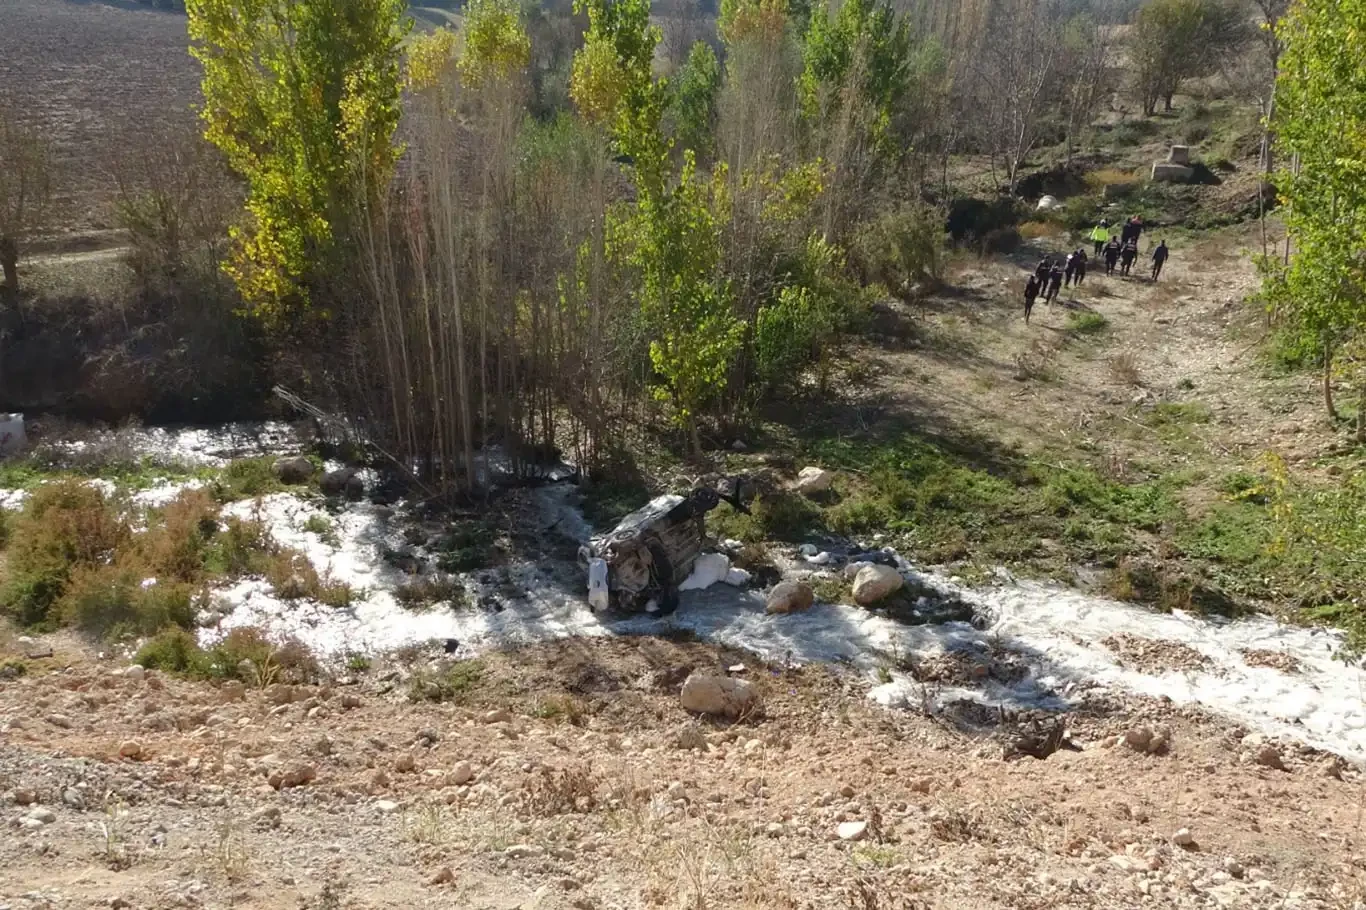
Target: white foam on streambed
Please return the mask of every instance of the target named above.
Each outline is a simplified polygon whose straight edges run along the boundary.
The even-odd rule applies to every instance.
[[[971,591],[903,565],[903,573],[918,583],[972,604],[984,629],[960,622],[910,627],[880,612],[847,606],[820,605],[801,614],[766,615],[763,595],[721,584],[682,593],[678,611],[669,617],[640,616],[611,621],[590,612],[581,587],[564,586],[532,564],[504,569],[525,596],[503,601],[501,610],[435,608],[422,614],[402,608],[392,593],[404,576],[382,560],[383,548],[399,543],[381,508],[359,503],[332,518],[338,547],[301,528],[311,515],[327,513],[290,494],[278,494],[254,503],[236,503],[225,511],[246,517],[258,510],[278,541],[306,552],[318,571],[359,590],[353,605],[343,609],[276,599],[263,581],[245,581],[217,592],[228,610],[216,629],[204,631],[208,641],[237,626],[256,625],[300,638],[324,656],[335,657],[350,651],[382,651],[435,639],[456,639],[462,656],[505,645],[574,636],[661,633],[682,628],[714,643],[750,650],[772,661],[847,663],[872,675],[899,657],[924,657],[948,651],[1005,648],[1031,669],[1022,681],[1010,686],[988,681],[980,689],[943,691],[941,697],[973,697],[986,703],[1062,707],[1068,697],[1095,685],[1199,705],[1269,735],[1289,737],[1366,762],[1366,675],[1333,657],[1343,642],[1337,633],[1283,625],[1265,617],[1219,622],[1179,613],[1163,614],[1057,587],[1010,580],[994,588]],[[1123,667],[1101,640],[1119,634],[1180,643],[1208,657],[1206,669],[1149,673]],[[876,687],[869,695],[884,704],[919,703],[923,692],[913,680],[894,673],[892,682]],[[1240,652],[1250,649],[1281,652],[1299,664],[1297,673],[1249,665]]]

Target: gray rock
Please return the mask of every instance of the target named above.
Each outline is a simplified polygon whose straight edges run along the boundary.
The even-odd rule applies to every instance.
[[[905,580],[896,569],[884,565],[870,564],[860,569],[855,577],[853,585],[853,597],[856,603],[863,606],[869,606],[886,598],[903,586]]]
[[[863,840],[867,835],[868,823],[865,821],[847,821],[839,824],[837,830],[838,837],[842,840],[855,842]]]
[[[36,821],[43,825],[50,824],[56,821],[56,815],[49,809],[42,807],[38,807],[29,811],[25,817]]]
[[[701,674],[694,671],[684,683],[680,695],[681,704],[687,710],[697,713],[734,719],[753,711],[759,704],[758,693],[751,684],[744,680]]]
[[[290,485],[305,484],[312,477],[315,470],[314,465],[306,458],[302,456],[280,458],[275,461],[273,467],[275,475],[282,483]]]
[[[795,491],[804,495],[809,495],[828,491],[833,483],[835,475],[831,472],[815,466],[809,466],[802,469],[793,485]]]
[[[780,583],[774,586],[767,598],[766,612],[770,614],[784,614],[802,611],[810,608],[814,602],[814,593],[810,585],[803,582],[794,582],[790,581]]]
[[[448,773],[446,777],[446,783],[458,786],[462,786],[471,782],[474,778],[474,772],[471,764],[467,761],[461,761],[456,763]]]
[[[85,809],[85,798],[83,793],[79,790],[73,787],[68,787],[63,790],[62,795],[62,800],[65,805],[72,809],[81,810]]]
[[[1254,763],[1280,771],[1288,771],[1278,750],[1273,744],[1265,743],[1255,752]]]
[[[361,498],[364,494],[364,483],[358,475],[356,469],[347,467],[325,473],[319,481],[319,486],[323,493],[330,496],[344,496],[349,499],[356,500]]]
[[[1151,182],[1162,182],[1187,183],[1194,175],[1193,168],[1179,164],[1158,162],[1152,165]]]

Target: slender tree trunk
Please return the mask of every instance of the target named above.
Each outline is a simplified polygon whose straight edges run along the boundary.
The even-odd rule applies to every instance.
[[[1331,343],[1324,343],[1324,357],[1322,383],[1324,402],[1327,414],[1331,421],[1336,421],[1338,417],[1334,403],[1332,385],[1332,370],[1334,350]]]
[[[1366,445],[1366,374],[1360,374],[1358,378],[1358,404],[1356,420],[1356,441],[1358,445]]]
[[[19,282],[17,268],[17,243],[11,238],[1,238],[0,243],[0,265],[3,269],[5,297],[17,298],[19,287]]]

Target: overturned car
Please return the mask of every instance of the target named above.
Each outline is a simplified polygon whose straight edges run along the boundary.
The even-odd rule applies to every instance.
[[[719,489],[699,487],[683,495],[661,495],[621,520],[611,532],[594,538],[579,550],[579,560],[588,570],[588,602],[595,612],[648,613],[667,614],[678,608],[679,586],[689,577],[706,542],[706,515],[723,500],[745,513],[748,489],[744,478],[731,478],[719,485]]]

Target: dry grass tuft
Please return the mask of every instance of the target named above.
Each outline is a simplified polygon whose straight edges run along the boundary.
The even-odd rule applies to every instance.
[[[1137,359],[1133,353],[1125,351],[1111,356],[1108,361],[1108,367],[1112,379],[1118,383],[1128,387],[1139,387],[1143,385],[1141,374],[1138,368]]]
[[[527,805],[532,813],[539,816],[553,816],[571,814],[583,814],[591,812],[598,806],[597,787],[590,764],[585,763],[557,769],[541,767],[529,783]]]

